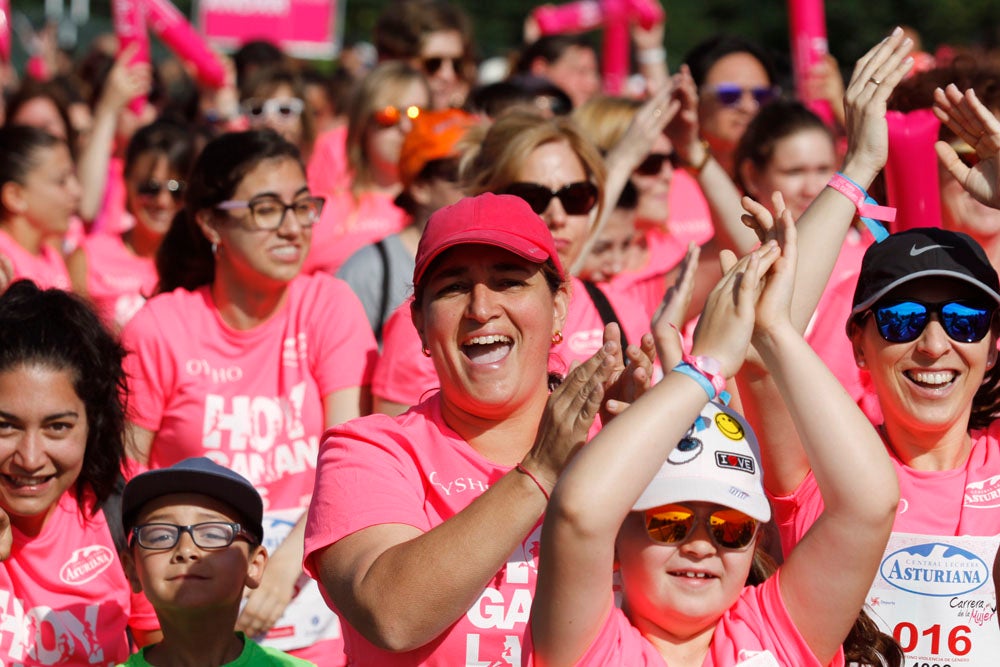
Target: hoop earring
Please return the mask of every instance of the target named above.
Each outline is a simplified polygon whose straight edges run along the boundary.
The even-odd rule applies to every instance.
[[[426,346],[423,346],[421,350],[424,357],[431,357],[431,353],[430,349]]]
[[[563,340],[563,336],[562,331],[558,330],[552,335],[551,339],[552,345],[556,345],[560,344]]]

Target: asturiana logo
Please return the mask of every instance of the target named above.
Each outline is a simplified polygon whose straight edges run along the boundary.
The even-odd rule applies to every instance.
[[[975,554],[948,544],[938,543],[928,543],[908,547],[895,551],[884,558],[880,568],[880,574],[891,585],[902,590],[920,595],[937,597],[963,595],[972,592],[987,582],[989,578],[989,570],[984,561]]]
[[[90,545],[73,551],[71,557],[62,567],[59,574],[61,580],[65,583],[71,585],[80,585],[91,581],[107,568],[114,561],[114,555],[111,549],[102,545]]]

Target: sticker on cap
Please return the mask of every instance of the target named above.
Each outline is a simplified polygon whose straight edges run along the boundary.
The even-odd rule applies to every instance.
[[[715,417],[715,422],[721,433],[730,440],[737,441],[744,439],[744,431],[741,424],[729,414],[720,411]]]
[[[735,453],[722,451],[715,452],[716,465],[721,468],[735,470],[751,474],[755,474],[755,463],[753,457]]]

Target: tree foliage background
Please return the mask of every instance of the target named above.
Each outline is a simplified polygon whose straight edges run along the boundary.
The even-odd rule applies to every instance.
[[[932,52],[941,44],[974,45],[992,48],[1000,46],[1000,0],[827,0],[827,28],[831,51],[845,67],[896,24],[911,25],[922,34],[925,49]],[[787,60],[788,45],[787,6],[783,0],[661,0],[667,12],[666,43],[671,68],[675,70],[685,52],[699,40],[717,32],[730,32],[755,40]],[[473,19],[479,57],[504,56],[520,44],[523,20],[533,7],[541,3],[530,0],[451,0],[466,10]],[[391,0],[345,0],[343,35],[346,44],[370,39],[372,27],[379,13],[390,5]],[[77,50],[84,50],[93,35],[110,29],[110,0],[91,0],[91,21],[80,29]],[[44,20],[43,0],[11,1],[13,11],[23,12],[37,28]],[[191,17],[192,0],[174,0],[180,9]],[[595,32],[590,36],[598,46],[601,36]]]

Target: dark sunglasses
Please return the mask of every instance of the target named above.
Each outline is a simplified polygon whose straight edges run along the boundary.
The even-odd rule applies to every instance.
[[[413,105],[403,108],[390,105],[375,111],[372,115],[373,120],[380,126],[384,128],[394,127],[400,123],[404,116],[412,120],[416,118],[420,115],[421,111],[420,107]]]
[[[743,87],[736,84],[723,83],[704,87],[710,92],[725,106],[736,106],[740,101],[745,93],[749,93],[758,105],[762,106],[777,98],[780,93],[780,88],[776,86],[764,87]]]
[[[558,199],[566,213],[570,215],[581,215],[589,213],[597,203],[598,193],[597,187],[589,181],[580,181],[565,185],[557,190],[552,190],[539,184],[526,182],[514,182],[505,189],[503,193],[518,196],[527,202],[535,213],[542,215],[549,206],[553,198]]]
[[[421,60],[422,67],[425,73],[429,76],[433,76],[438,72],[445,62],[449,62],[453,71],[457,74],[461,74],[463,67],[464,57],[429,57]]]
[[[154,180],[149,180],[136,186],[136,191],[139,196],[151,198],[157,197],[163,190],[167,190],[175,201],[179,201],[182,198],[186,185],[183,181],[172,179],[162,182]]]
[[[743,549],[752,543],[757,532],[759,522],[751,517],[735,509],[723,508],[701,517],[692,509],[684,505],[672,504],[648,510],[644,513],[646,531],[651,540],[659,544],[676,545],[685,541],[694,529],[696,521],[700,521],[706,528],[711,539],[718,547],[735,550]]]
[[[894,343],[910,342],[918,338],[929,322],[931,313],[937,314],[940,324],[950,338],[958,342],[970,343],[982,340],[989,331],[996,306],[987,307],[959,301],[950,301],[935,303],[928,303],[912,300],[903,300],[874,305],[871,309],[879,333],[887,342]]]
[[[650,153],[638,166],[635,170],[637,174],[645,176],[653,176],[660,173],[665,162],[669,162],[673,168],[677,168],[679,164],[676,152],[670,153]]]

